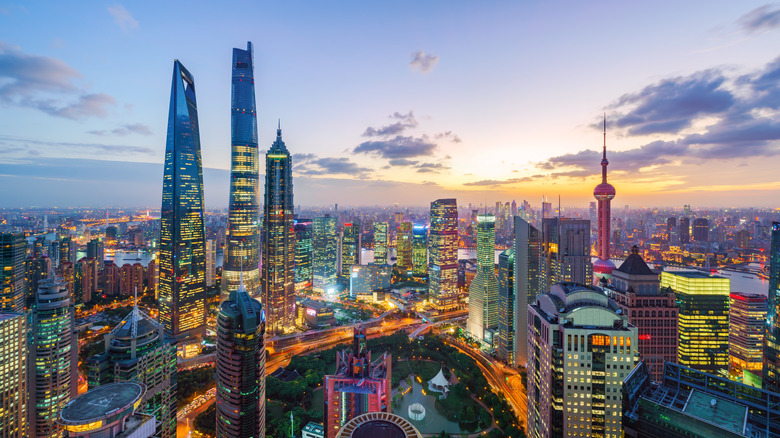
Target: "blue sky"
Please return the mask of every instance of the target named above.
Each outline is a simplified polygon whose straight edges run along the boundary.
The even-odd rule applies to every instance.
[[[586,206],[599,179],[600,116],[607,112],[611,178],[617,189],[616,203],[638,206],[696,205],[703,206],[757,205],[774,207],[780,191],[776,176],[780,130],[780,5],[760,2],[335,2],[135,2],[0,2],[0,206],[156,206],[159,202],[172,61],[179,58],[195,77],[206,180],[206,206],[216,209],[227,205],[229,154],[230,49],[253,42],[261,150],[271,146],[278,118],[295,162],[295,204],[314,205],[424,204],[441,196],[456,196],[461,203],[489,203],[562,195],[565,205]]]

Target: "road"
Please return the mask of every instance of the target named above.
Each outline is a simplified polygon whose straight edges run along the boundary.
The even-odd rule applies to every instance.
[[[192,423],[197,416],[199,414],[204,411],[215,402],[215,398],[211,398],[205,403],[185,416],[185,417],[177,422],[177,438],[189,438],[192,427]]]

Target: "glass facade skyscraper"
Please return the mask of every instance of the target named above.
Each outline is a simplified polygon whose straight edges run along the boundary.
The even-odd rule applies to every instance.
[[[0,332],[3,338],[0,344],[0,354],[3,370],[0,374],[0,436],[11,438],[25,438],[29,436],[27,412],[31,407],[28,401],[27,365],[28,351],[27,314],[18,313],[5,313],[0,310]]]
[[[258,136],[257,132],[256,105],[253,69],[253,44],[248,41],[246,50],[233,48],[232,63],[231,128],[231,169],[228,226],[228,231],[221,282],[222,300],[227,299],[230,291],[237,290],[241,271],[245,286],[250,295],[257,295],[260,290],[259,251],[259,226],[258,213],[259,185]]]
[[[265,195],[264,204],[262,247],[262,265],[261,276],[263,296],[263,304],[267,312],[267,329],[269,333],[278,333],[294,325],[293,307],[294,301],[295,273],[294,269],[295,257],[295,242],[293,216],[293,203],[292,164],[291,156],[282,139],[282,131],[278,128],[276,140],[266,155]]]
[[[374,222],[374,264],[387,264],[388,262],[387,252],[388,244],[388,222]]]
[[[499,255],[498,272],[499,293],[498,294],[498,339],[496,343],[498,357],[509,364],[514,365],[516,351],[516,313],[515,309],[516,299],[514,275],[515,271],[515,250],[510,248],[504,251]]]
[[[312,259],[313,255],[313,225],[311,219],[294,219],[295,239],[295,289],[299,292],[311,292],[313,283]]]
[[[25,267],[27,243],[24,234],[18,233],[0,233],[0,311],[8,312],[23,313],[25,309],[25,305],[27,294],[27,281],[25,273]]]
[[[159,319],[168,335],[176,337],[190,335],[202,335],[205,328],[205,247],[203,189],[202,167],[194,80],[192,76],[177,59],[174,63],[164,168],[159,259]]]
[[[430,229],[428,241],[429,274],[429,297],[434,306],[441,310],[448,310],[457,307],[458,235],[458,220],[457,201],[453,198],[432,201],[430,209]]]
[[[486,340],[485,333],[487,329],[496,329],[498,322],[498,280],[495,273],[495,215],[477,215],[477,272],[469,287],[469,314],[467,324],[467,329],[472,335],[480,340]]]
[[[313,221],[313,231],[312,252],[313,290],[317,293],[324,294],[335,285],[337,278],[337,245],[336,222],[335,218],[328,216],[315,218]]]
[[[351,273],[351,269],[353,265],[360,265],[360,249],[361,245],[360,224],[359,220],[343,224],[344,225],[342,241],[341,274],[344,277],[348,278]]]
[[[412,228],[412,274],[413,278],[419,281],[424,280],[428,273],[428,260],[427,247],[428,227],[422,224],[415,224]]]
[[[765,346],[764,350],[763,381],[764,389],[774,392],[780,392],[780,321],[778,317],[780,313],[780,223],[773,221],[771,231],[770,260],[770,271],[768,291]]]
[[[527,366],[528,354],[528,314],[527,309],[529,304],[534,304],[537,296],[546,292],[543,273],[544,261],[543,241],[541,231],[533,226],[520,216],[514,216],[514,254],[515,258],[513,279],[514,279],[515,302],[513,308],[515,319],[514,323],[515,331],[509,335],[509,346],[514,352],[514,362],[509,363],[515,366]]]
[[[397,266],[400,271],[405,274],[412,269],[412,222],[402,222],[398,224],[397,231],[397,241],[396,245],[397,249]]]

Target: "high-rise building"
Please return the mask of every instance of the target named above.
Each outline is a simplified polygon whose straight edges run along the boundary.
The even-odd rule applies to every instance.
[[[131,382],[124,382],[111,383],[92,389],[70,401],[62,410],[57,422],[62,425],[70,438],[142,438],[159,437],[155,432],[156,423],[159,419],[140,412],[138,408],[148,395],[147,386],[135,381]]]
[[[0,343],[0,359],[3,369],[0,373],[0,436],[12,438],[28,438],[28,417],[27,410],[31,408],[28,402],[27,377],[27,315],[20,313],[5,313],[0,310],[0,333],[3,339]]]
[[[458,257],[457,253],[458,247],[458,214],[456,198],[433,200],[430,209],[430,229],[428,243],[428,249],[429,265],[428,269],[429,281],[429,298],[434,306],[440,310],[449,310],[457,307],[458,296],[457,285]]]
[[[514,352],[514,360],[507,362],[514,366],[527,366],[528,358],[528,345],[527,334],[528,317],[527,306],[534,303],[538,295],[546,292],[546,286],[544,272],[544,249],[541,231],[522,218],[517,215],[514,219],[514,231],[515,235],[514,244],[514,271],[512,275],[514,282],[512,286],[514,293],[514,302],[509,304],[509,309],[514,315],[514,331],[508,333],[508,349]]]
[[[412,270],[412,222],[400,222],[397,228],[397,266],[403,274]]]
[[[75,264],[76,262],[77,249],[75,243],[70,236],[66,236],[61,238],[59,242],[59,262],[62,263],[67,261]]]
[[[97,260],[92,258],[84,257],[74,266],[74,298],[76,304],[89,303],[93,298],[97,296],[99,280],[99,268]]]
[[[770,269],[768,291],[766,327],[763,372],[763,389],[774,392],[780,392],[780,222],[772,222],[771,241],[769,258],[770,264]]]
[[[350,297],[354,298],[363,295],[371,294],[375,291],[388,288],[391,284],[392,274],[391,267],[388,265],[369,264],[371,265],[357,265],[353,266],[349,280],[349,287]]]
[[[510,248],[499,254],[498,271],[498,337],[495,343],[498,357],[509,364],[514,366],[516,359],[516,331],[516,325],[517,320],[516,305],[518,302],[515,290],[515,265],[516,261],[514,249]]]
[[[588,220],[565,218],[544,218],[542,224],[545,253],[546,257],[545,264],[545,285],[544,289],[548,289],[553,284],[561,282],[572,282],[580,284],[593,284],[593,266],[591,262],[590,247],[590,225]]]
[[[311,219],[296,219],[294,220],[295,240],[295,290],[298,292],[311,292],[313,287],[313,223]]]
[[[697,218],[694,219],[692,228],[693,240],[698,243],[703,242],[707,242],[709,238],[709,220],[706,218]]]
[[[253,45],[248,41],[246,50],[234,48],[232,58],[231,115],[231,172],[228,223],[228,231],[221,282],[222,300],[227,299],[230,291],[237,290],[239,283],[239,276],[242,271],[245,285],[251,296],[257,295],[260,291],[259,250],[259,221],[258,217],[259,205],[259,169],[256,106],[253,65]]]
[[[177,392],[177,359],[176,346],[165,336],[163,326],[139,309],[136,304],[125,320],[104,337],[106,351],[88,359],[88,381],[90,389],[116,382],[133,381],[143,383],[147,389],[144,399],[143,407],[137,408],[138,412],[155,416],[157,423],[156,436],[162,438],[172,438],[176,436]]]
[[[729,376],[733,379],[752,386],[760,388],[763,368],[766,317],[767,313],[767,297],[763,295],[735,292],[730,294],[729,323]]]
[[[606,277],[608,279],[615,267],[614,263],[610,259],[610,242],[611,200],[616,196],[616,191],[614,187],[607,182],[607,167],[609,163],[606,154],[606,117],[604,117],[604,130],[603,157],[601,162],[602,172],[602,182],[594,190],[594,196],[598,202],[598,239],[597,243],[598,253],[598,260],[593,264],[594,280],[597,282],[602,278]]]
[[[678,325],[678,363],[703,372],[727,377],[729,364],[729,307],[730,279],[697,271],[666,271],[661,274],[661,288],[670,288],[675,294],[679,310]]]
[[[75,269],[73,264],[68,261],[64,261],[59,264],[59,267],[55,271],[55,275],[59,276],[66,284],[66,286],[71,297],[74,301],[74,305],[79,304],[75,299]]]
[[[149,261],[147,268],[147,276],[148,282],[147,284],[148,292],[152,293],[156,300],[158,296],[158,288],[159,276],[158,263],[156,259],[153,259]]]
[[[205,283],[206,287],[214,287],[216,284],[216,258],[217,252],[215,242],[216,241],[212,239],[207,239],[205,246],[206,250],[205,265]]]
[[[687,217],[681,217],[679,223],[679,240],[681,244],[688,244],[690,241],[690,219]]]
[[[105,296],[114,296],[119,295],[120,286],[121,280],[119,267],[111,260],[104,261],[100,276],[100,281],[99,286],[102,290],[102,294]]]
[[[60,438],[64,436],[64,429],[57,421],[59,413],[72,397],[76,397],[78,388],[77,382],[78,342],[74,316],[74,306],[64,282],[57,277],[42,281],[36,294],[36,301],[31,313],[30,371],[28,379],[29,397],[28,411],[30,435],[37,438],[50,437]]]
[[[361,245],[360,222],[358,219],[344,224],[341,246],[341,275],[348,278],[351,273],[351,269],[353,265],[360,265],[360,252]]]
[[[477,272],[469,287],[469,313],[467,323],[467,330],[475,337],[481,341],[485,341],[492,345],[494,341],[489,333],[498,328],[498,279],[495,272],[495,216],[487,214],[480,214],[477,219]]]
[[[142,264],[138,263],[131,265],[129,263],[123,265],[119,270],[119,295],[125,297],[133,296],[136,291],[143,294],[144,290],[144,268]]]
[[[293,217],[293,200],[292,161],[291,156],[282,139],[282,132],[279,127],[276,139],[266,155],[266,164],[262,246],[262,265],[261,280],[263,295],[262,301],[267,313],[266,329],[270,333],[277,333],[294,326],[294,316],[293,312],[295,281],[295,241]]]
[[[162,196],[159,262],[159,319],[168,335],[174,337],[201,336],[205,329],[206,316],[205,299],[205,238],[202,163],[194,79],[177,59],[174,63],[166,146]]]
[[[313,221],[312,251],[313,291],[319,294],[325,294],[327,290],[335,287],[337,276],[337,245],[338,239],[336,231],[336,222],[335,218],[328,216],[315,218]]]
[[[217,436],[228,438],[265,438],[265,350],[264,337],[266,329],[266,314],[263,305],[251,297],[243,286],[239,284],[239,289],[231,292],[227,300],[222,302],[217,320],[217,355],[216,362],[217,402]]]
[[[552,286],[549,292],[538,296],[535,303],[528,306],[528,338],[527,435],[534,437],[565,437],[580,436],[612,438],[622,437],[622,382],[636,365],[637,328],[630,324],[618,307],[596,286],[561,283]]]
[[[102,264],[104,257],[104,247],[103,242],[100,238],[95,238],[90,240],[87,244],[87,257],[96,259]]]
[[[374,264],[388,264],[387,250],[388,250],[388,222],[374,222]]]
[[[428,227],[422,224],[415,224],[412,228],[412,277],[419,281],[424,281],[428,273],[427,271],[428,265],[427,243]]]
[[[373,361],[367,346],[367,335],[365,327],[356,327],[354,331],[352,349],[338,352],[336,358],[336,373],[324,376],[324,406],[323,415],[325,434],[326,438],[335,438],[341,427],[352,419],[362,414],[374,412],[390,412],[391,378],[391,357],[387,352]]]
[[[25,262],[27,290],[27,306],[30,306],[35,300],[35,294],[42,282],[50,277],[53,267],[52,261],[46,256],[40,256],[38,257],[28,257]]]
[[[24,313],[25,309],[26,300],[28,293],[27,289],[26,266],[26,249],[27,243],[24,234],[18,233],[0,233],[0,312]]]
[[[661,381],[665,362],[677,363],[678,325],[678,311],[675,294],[667,289],[661,289],[658,274],[651,270],[639,254],[638,249],[635,245],[631,253],[621,265],[612,272],[611,284],[601,283],[607,295],[619,305],[631,324],[638,328],[638,349],[639,357],[648,367],[651,378],[655,381]]]

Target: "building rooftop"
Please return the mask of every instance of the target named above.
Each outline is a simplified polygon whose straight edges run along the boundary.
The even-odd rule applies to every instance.
[[[616,270],[629,275],[657,275],[646,263],[638,253],[638,249],[634,245],[632,252],[620,266]]]
[[[687,414],[722,428],[741,435],[744,434],[744,430],[747,419],[748,411],[747,406],[738,404],[716,395],[711,395],[698,390],[693,390],[683,410]]]
[[[61,412],[60,417],[63,423],[67,424],[80,423],[89,423],[101,420],[108,416],[117,414],[123,410],[132,410],[135,403],[139,401],[146,391],[144,385],[136,382],[121,382],[102,385],[83,394],[70,401]]]
[[[726,277],[717,276],[705,272],[699,271],[665,271],[666,274],[678,276],[693,279],[707,279],[711,278],[716,279],[725,279]]]

